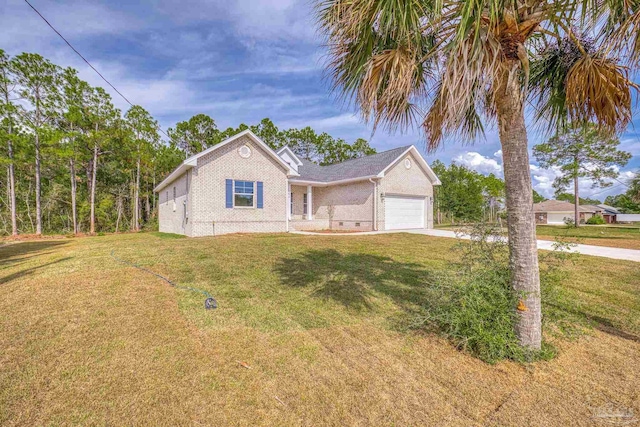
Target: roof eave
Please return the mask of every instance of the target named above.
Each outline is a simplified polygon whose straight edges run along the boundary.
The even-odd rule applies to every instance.
[[[296,179],[290,180],[290,184],[309,185],[320,187],[325,187],[329,186],[345,184],[379,178],[378,175],[369,175],[365,176],[338,180],[330,181],[321,181],[302,179]]]

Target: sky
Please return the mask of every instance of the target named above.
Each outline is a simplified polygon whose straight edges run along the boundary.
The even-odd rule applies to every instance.
[[[365,138],[379,151],[412,144],[416,145],[430,162],[438,159],[447,164],[454,161],[486,174],[491,173],[502,176],[502,160],[497,130],[489,128],[481,140],[470,143],[448,138],[442,149],[432,153],[424,153],[424,139],[417,130],[401,134],[389,134],[381,129],[372,134],[372,126],[363,122],[354,108],[338,100],[324,71],[327,57],[322,37],[317,33],[312,0],[181,0],[129,1],[29,0],[130,102],[146,107],[165,129],[202,112],[214,118],[219,128],[236,127],[241,123],[255,124],[267,116],[281,129],[310,126],[316,130],[351,142],[358,138]],[[129,106],[57,36],[23,0],[0,0],[0,48],[12,56],[24,52],[39,53],[58,65],[77,69],[81,78],[110,92],[116,105],[124,111]],[[620,170],[619,180],[625,182],[640,166],[640,114],[633,125],[621,137],[621,147],[634,156],[628,165]],[[541,169],[532,158],[532,181],[535,189],[547,197],[553,197],[552,183],[558,171]],[[590,181],[584,180],[580,184],[582,197],[593,196],[602,200],[608,195],[624,192],[627,188],[617,181],[608,189],[592,189]],[[530,147],[545,140],[543,136],[530,132]]]

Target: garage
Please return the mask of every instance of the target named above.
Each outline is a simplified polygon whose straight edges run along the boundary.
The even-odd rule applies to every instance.
[[[547,224],[565,224],[565,218],[569,218],[573,219],[574,218],[574,214],[570,213],[555,213],[549,212],[547,216]]]
[[[425,197],[395,196],[385,196],[385,229],[389,230],[398,229],[407,229],[424,228],[425,213],[424,215]]]

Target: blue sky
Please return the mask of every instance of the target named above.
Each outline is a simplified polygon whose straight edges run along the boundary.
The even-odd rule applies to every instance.
[[[336,100],[323,73],[325,54],[321,38],[316,34],[311,0],[198,0],[176,1],[164,0],[131,2],[119,0],[100,2],[31,0],[35,7],[130,100],[148,109],[165,129],[198,113],[205,113],[214,118],[220,128],[255,123],[268,116],[281,128],[310,126],[351,142],[360,137],[367,139],[379,151],[411,143],[423,149],[423,142],[418,132],[390,136],[381,130],[372,136],[371,127],[363,123],[354,111]],[[82,78],[111,92],[118,107],[126,111],[127,104],[107,87],[22,0],[2,0],[0,7],[0,47],[12,55],[25,51],[39,53],[62,66],[71,66],[79,70]],[[484,173],[502,174],[500,145],[495,130],[489,129],[485,139],[471,144],[448,139],[442,150],[426,156],[428,161],[439,159],[446,163],[456,161]],[[633,128],[621,137],[622,147],[635,155],[629,165],[621,170],[621,181],[640,168],[640,133]],[[538,168],[532,159],[532,176],[534,187],[549,198],[553,193],[551,183],[557,172]],[[582,182],[582,195],[602,198],[625,191],[625,187],[617,183],[607,190],[590,188],[589,182]],[[531,146],[540,141],[540,136],[530,134]]]

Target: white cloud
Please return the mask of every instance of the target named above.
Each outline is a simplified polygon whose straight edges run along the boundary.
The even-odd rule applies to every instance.
[[[627,187],[623,184],[635,175],[632,171],[624,171],[619,173],[617,180],[611,179],[605,180],[611,184],[609,187],[593,187],[594,181],[586,178],[580,178],[578,182],[580,197],[585,198],[594,198],[602,201],[609,195],[615,195],[625,191]],[[543,169],[535,165],[530,165],[532,173],[532,181],[534,189],[547,198],[553,198],[555,193],[553,186],[553,182],[555,178],[561,175],[560,169],[556,167],[549,169]],[[573,190],[573,186],[569,186],[566,191],[572,194]]]
[[[457,156],[453,160],[453,162],[465,166],[482,174],[487,175],[492,173],[498,176],[502,176],[502,167],[495,159],[484,156],[482,154],[475,152],[466,152]]]
[[[351,127],[362,127],[363,123],[359,116],[351,113],[347,113],[339,115],[324,118],[306,119],[298,119],[291,121],[285,121],[280,125],[284,128],[291,128],[289,127],[297,128],[309,126],[319,132],[329,132],[336,129],[343,129]]]
[[[119,34],[130,31],[144,29],[145,21],[95,2],[71,1],[73,2],[39,2],[35,5],[51,24],[69,39],[106,34]],[[14,54],[24,51],[34,51],[43,53],[51,48],[52,43],[59,45],[64,44],[39,16],[22,0],[4,0],[0,6],[0,47]]]

